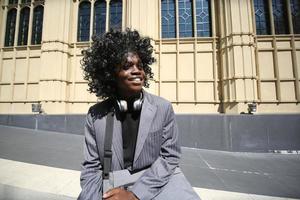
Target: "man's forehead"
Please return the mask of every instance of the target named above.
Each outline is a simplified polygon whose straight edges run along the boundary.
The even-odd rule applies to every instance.
[[[129,52],[127,54],[126,52],[125,58],[125,62],[131,62],[136,61],[140,59],[137,53]]]

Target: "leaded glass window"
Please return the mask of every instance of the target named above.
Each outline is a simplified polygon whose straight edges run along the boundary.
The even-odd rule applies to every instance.
[[[43,16],[44,10],[43,6],[38,6],[34,8],[33,17],[32,34],[31,40],[31,44],[40,44],[41,42],[42,37],[43,21]]]
[[[89,41],[90,33],[90,20],[91,6],[89,2],[83,1],[85,2],[80,3],[79,7],[78,20],[78,25],[77,40],[80,41]]]
[[[211,22],[210,15],[211,17],[210,5],[210,1],[208,0],[196,0],[196,14],[197,32],[197,36],[200,37],[210,37],[211,35]]]
[[[122,26],[122,0],[111,0],[110,3],[110,15],[109,17],[110,21],[109,26],[110,24],[110,29],[119,30],[121,30]]]
[[[300,0],[292,0],[290,1],[291,7],[292,21],[293,25],[293,29],[295,34],[300,34]]]
[[[176,33],[175,16],[175,0],[162,0],[161,3],[161,18],[162,34],[162,38],[174,38],[176,37]]]
[[[11,9],[10,11],[9,9],[7,16],[6,25],[5,42],[5,46],[13,46],[14,44],[15,28],[16,22],[16,18],[17,10],[15,9]]]
[[[94,9],[94,28],[93,33],[96,34],[101,34],[105,32],[106,22],[106,4],[105,0],[99,0],[95,2]]]
[[[20,15],[19,29],[18,38],[18,45],[27,45],[28,36],[29,20],[30,9],[29,7],[25,7],[21,10]]]
[[[179,36],[182,37],[192,37],[193,35],[193,28],[192,9],[192,0],[178,0],[179,21]]]
[[[9,0],[9,4],[17,4],[18,2],[18,0]]]
[[[272,0],[273,15],[274,21],[275,34],[287,34],[289,33],[288,24],[287,12],[286,5],[286,0]]]
[[[178,37],[211,37],[212,33],[211,32],[211,15],[210,0],[178,0],[178,17],[176,17],[176,11],[175,6],[176,8],[175,0],[161,0],[161,20],[162,38],[175,38],[176,36],[176,20],[178,20],[179,30],[178,29],[179,35]],[[194,26],[196,26],[197,32],[195,32]],[[194,17],[194,13],[196,14]]]
[[[256,31],[257,35],[265,35],[270,34],[270,26],[269,13],[268,4],[268,0],[254,0],[254,5],[256,24]]]

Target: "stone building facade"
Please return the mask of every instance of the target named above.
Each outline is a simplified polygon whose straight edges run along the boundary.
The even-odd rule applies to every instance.
[[[202,114],[207,113],[226,113],[237,114],[247,111],[249,104],[256,104],[258,113],[300,113],[300,107],[300,4],[300,0],[1,0],[0,21],[0,114],[32,114],[32,104],[41,104],[43,111],[48,114],[82,114],[87,112],[88,107],[98,101],[94,95],[87,92],[87,84],[83,79],[80,63],[82,50],[90,47],[92,34],[100,34],[111,28],[123,30],[127,27],[138,30],[142,35],[151,36],[155,51],[156,63],[152,66],[156,77],[151,82],[149,91],[170,100],[173,104],[176,113]]]

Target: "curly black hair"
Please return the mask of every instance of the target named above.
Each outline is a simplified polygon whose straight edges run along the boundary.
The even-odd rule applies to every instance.
[[[143,37],[135,30],[131,31],[128,27],[124,32],[112,30],[101,35],[92,36],[92,46],[86,50],[82,50],[83,58],[81,63],[84,74],[84,79],[88,81],[88,91],[91,93],[95,93],[97,97],[104,98],[114,97],[117,93],[116,71],[116,67],[120,65],[124,59],[124,55],[130,52],[137,54],[141,61],[141,66],[145,73],[144,87],[149,87],[149,79],[154,78],[150,66],[155,60],[152,54],[153,50],[153,46],[151,45],[149,37]]]

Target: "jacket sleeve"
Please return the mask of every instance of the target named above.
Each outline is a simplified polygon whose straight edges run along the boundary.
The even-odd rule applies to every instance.
[[[95,134],[95,130],[93,125],[93,121],[92,117],[90,113],[88,113],[86,119],[85,129],[84,150],[84,160],[82,164],[81,176],[80,177],[80,182],[82,190],[77,200],[96,200],[102,199],[102,168],[99,157],[96,139]]]
[[[159,194],[163,187],[163,186],[167,184],[176,167],[180,166],[179,165],[180,153],[180,147],[178,143],[178,132],[177,125],[175,119],[175,115],[171,104],[169,102],[166,115],[163,124],[162,143],[160,148],[160,152],[159,156],[151,166],[145,172],[140,178],[133,186],[130,190],[141,200],[147,200],[152,199]]]

